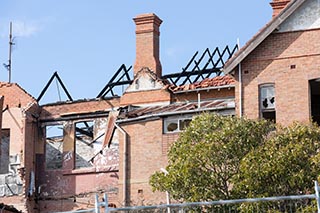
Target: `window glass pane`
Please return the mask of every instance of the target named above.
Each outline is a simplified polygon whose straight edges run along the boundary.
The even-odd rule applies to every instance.
[[[168,132],[173,132],[178,130],[178,125],[177,121],[167,121],[166,130]]]
[[[274,86],[272,85],[268,86],[265,86],[260,88],[260,102],[261,108],[262,110],[269,109],[274,109],[275,107],[275,103]]]
[[[181,130],[183,130],[188,127],[191,121],[191,119],[186,119],[182,120],[179,120],[180,131]]]

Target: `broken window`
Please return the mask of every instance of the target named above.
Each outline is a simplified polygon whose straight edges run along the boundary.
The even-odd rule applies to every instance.
[[[10,154],[10,129],[2,129],[1,132],[0,150],[0,174],[5,174],[9,173]]]
[[[262,118],[269,120],[276,121],[275,98],[275,92],[274,85],[272,84],[267,84],[265,85],[261,85],[260,88],[260,113]]]
[[[45,153],[46,169],[61,169],[62,167],[62,163],[63,143],[63,125],[53,125],[49,126],[46,126],[46,149]]]
[[[164,121],[164,133],[177,132],[183,131],[190,123],[192,119],[191,117],[180,117],[182,118],[176,117],[178,118],[165,118]]]
[[[91,167],[93,165],[92,164],[91,160],[94,155],[95,157],[95,144],[93,143],[94,135],[93,131],[94,123],[93,121],[80,121],[82,122],[77,122],[75,125],[76,142],[75,147],[75,154],[76,158],[75,163],[75,167],[76,169],[81,168]]]
[[[320,79],[317,79],[309,81],[310,87],[311,108],[311,111],[312,121],[318,123],[316,124],[320,125]]]

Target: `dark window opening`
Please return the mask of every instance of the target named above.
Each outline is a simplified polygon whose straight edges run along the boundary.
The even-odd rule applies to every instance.
[[[10,155],[10,129],[2,129],[1,132],[0,150],[0,174],[5,174],[9,173]]]
[[[262,112],[262,117],[265,119],[275,122],[276,120],[276,115],[275,111],[264,111],[266,112]]]
[[[310,88],[311,106],[311,111],[312,121],[320,125],[320,79],[310,80]]]

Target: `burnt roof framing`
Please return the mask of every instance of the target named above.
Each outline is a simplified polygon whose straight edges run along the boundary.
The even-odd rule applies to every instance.
[[[122,64],[107,84],[101,91],[97,96],[97,98],[105,98],[110,92],[112,96],[115,96],[115,94],[113,90],[116,86],[127,85],[131,84],[134,81],[130,78],[129,71],[130,71],[132,67],[131,65],[128,69],[125,65],[126,64]]]
[[[197,51],[193,56],[188,63],[185,68],[182,69],[182,72],[165,75],[162,78],[166,79],[175,86],[179,85],[183,85],[187,83],[187,82],[191,84],[197,82],[201,77],[201,80],[208,78],[213,74],[217,76],[221,75],[222,71],[226,61],[231,58],[238,49],[238,45],[235,45],[231,50],[228,45],[221,51],[218,47],[211,53],[208,47],[198,59],[196,58],[199,52]],[[204,65],[201,67],[202,63]]]
[[[37,99],[37,102],[39,102],[47,90],[50,85],[51,85],[52,81],[56,78],[58,81],[60,85],[70,101],[74,101],[73,100],[70,94],[63,83],[56,70],[49,80],[46,85],[41,92]]]

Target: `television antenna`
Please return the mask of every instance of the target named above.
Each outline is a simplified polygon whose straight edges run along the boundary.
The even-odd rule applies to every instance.
[[[12,41],[14,40],[12,36],[12,22],[10,22],[9,33],[9,57],[8,64],[5,64],[4,62],[3,66],[7,69],[8,73],[8,82],[11,83],[11,76],[12,60],[12,46],[16,44]]]

